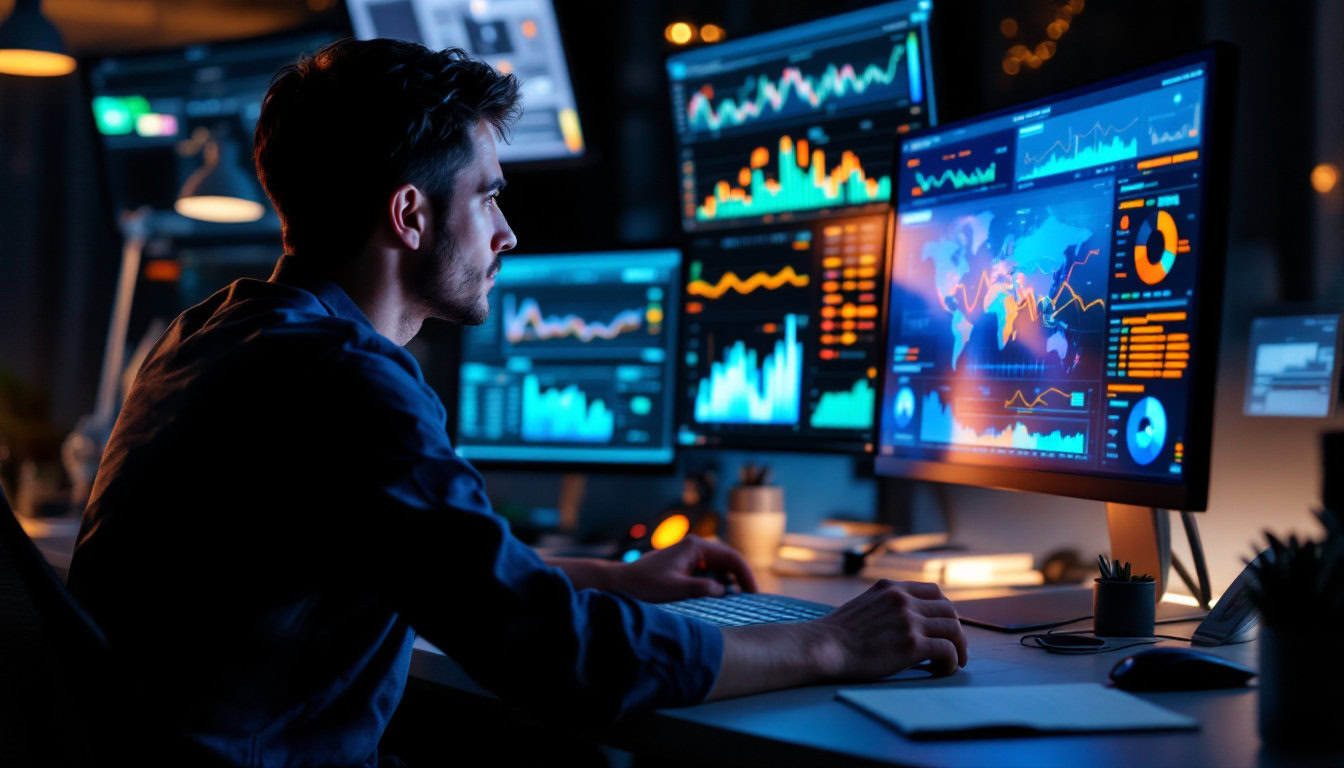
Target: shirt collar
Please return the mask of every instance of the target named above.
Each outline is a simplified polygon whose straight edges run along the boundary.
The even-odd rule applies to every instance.
[[[305,290],[313,294],[328,312],[334,316],[373,328],[372,323],[344,289],[337,283],[329,278],[310,273],[301,260],[296,258],[293,254],[286,253],[281,256],[271,277],[270,282],[282,283]]]

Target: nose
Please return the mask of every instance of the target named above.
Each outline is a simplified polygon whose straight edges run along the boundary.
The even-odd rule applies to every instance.
[[[495,233],[491,244],[496,253],[510,250],[516,247],[517,240],[504,215],[497,207],[497,219],[495,223]]]

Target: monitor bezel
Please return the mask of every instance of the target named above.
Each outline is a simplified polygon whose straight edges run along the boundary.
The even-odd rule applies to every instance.
[[[579,472],[589,474],[630,474],[669,475],[678,470],[681,455],[675,437],[677,407],[674,403],[670,455],[668,459],[654,462],[565,460],[551,460],[531,458],[490,458],[463,456],[464,460],[483,471],[501,471],[520,470],[554,472]],[[526,253],[504,254],[504,262],[544,257],[573,256],[601,253],[677,252],[679,259],[675,289],[678,315],[677,322],[671,324],[672,332],[677,335],[673,342],[673,356],[679,355],[682,290],[681,282],[686,258],[686,248],[680,240],[646,242],[614,247],[607,243],[588,248],[577,247]],[[445,409],[449,410],[450,436],[455,452],[459,449],[460,425],[459,404],[456,400],[450,404],[445,403]],[[464,326],[457,324],[459,358],[453,366],[452,383],[458,400],[461,392],[461,368],[464,345]],[[681,373],[680,361],[673,359],[674,386]],[[491,306],[492,313],[498,308]]]
[[[886,395],[887,377],[884,370],[876,404],[877,451],[873,462],[876,475],[1011,490],[1035,492],[1116,503],[1199,512],[1207,508],[1214,400],[1220,339],[1227,241],[1229,171],[1237,85],[1237,48],[1225,42],[1213,42],[1195,50],[1105,77],[1046,97],[1031,100],[895,138],[896,169],[901,167],[902,143],[921,136],[938,133],[1149,77],[1190,63],[1203,62],[1209,67],[1208,125],[1213,127],[1206,145],[1206,182],[1199,209],[1204,237],[1197,288],[1202,306],[1193,326],[1202,349],[1190,378],[1189,429],[1185,439],[1187,456],[1180,482],[1170,483],[1043,470],[997,467],[897,457],[881,454],[881,419]],[[882,313],[890,330],[891,280],[886,281]],[[897,233],[894,224],[891,233],[893,244]],[[884,368],[888,339],[884,343]]]

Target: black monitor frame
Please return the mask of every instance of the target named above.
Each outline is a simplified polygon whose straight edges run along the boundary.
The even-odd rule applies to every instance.
[[[903,135],[896,140],[896,168],[902,164],[902,142],[927,134],[944,132],[967,124],[1008,115],[1091,92],[1099,86],[1117,85],[1151,76],[1184,64],[1209,61],[1208,124],[1213,127],[1207,145],[1205,192],[1199,205],[1203,238],[1198,284],[1201,306],[1194,324],[1202,350],[1191,374],[1187,461],[1180,483],[1159,483],[1048,471],[983,466],[884,456],[878,453],[873,463],[877,475],[1009,490],[1030,491],[1137,506],[1203,512],[1207,506],[1212,427],[1225,270],[1229,184],[1237,81],[1237,50],[1228,43],[1216,42],[1192,52],[1127,71],[1049,96]],[[884,374],[876,404],[875,423],[879,428],[887,388]],[[884,290],[882,317],[890,322],[891,280]]]

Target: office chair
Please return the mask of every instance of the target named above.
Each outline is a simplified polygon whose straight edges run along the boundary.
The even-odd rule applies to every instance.
[[[101,705],[106,688],[107,644],[102,631],[75,601],[20,525],[0,488],[0,765],[48,766],[106,764],[115,759],[108,736],[110,709]]]

